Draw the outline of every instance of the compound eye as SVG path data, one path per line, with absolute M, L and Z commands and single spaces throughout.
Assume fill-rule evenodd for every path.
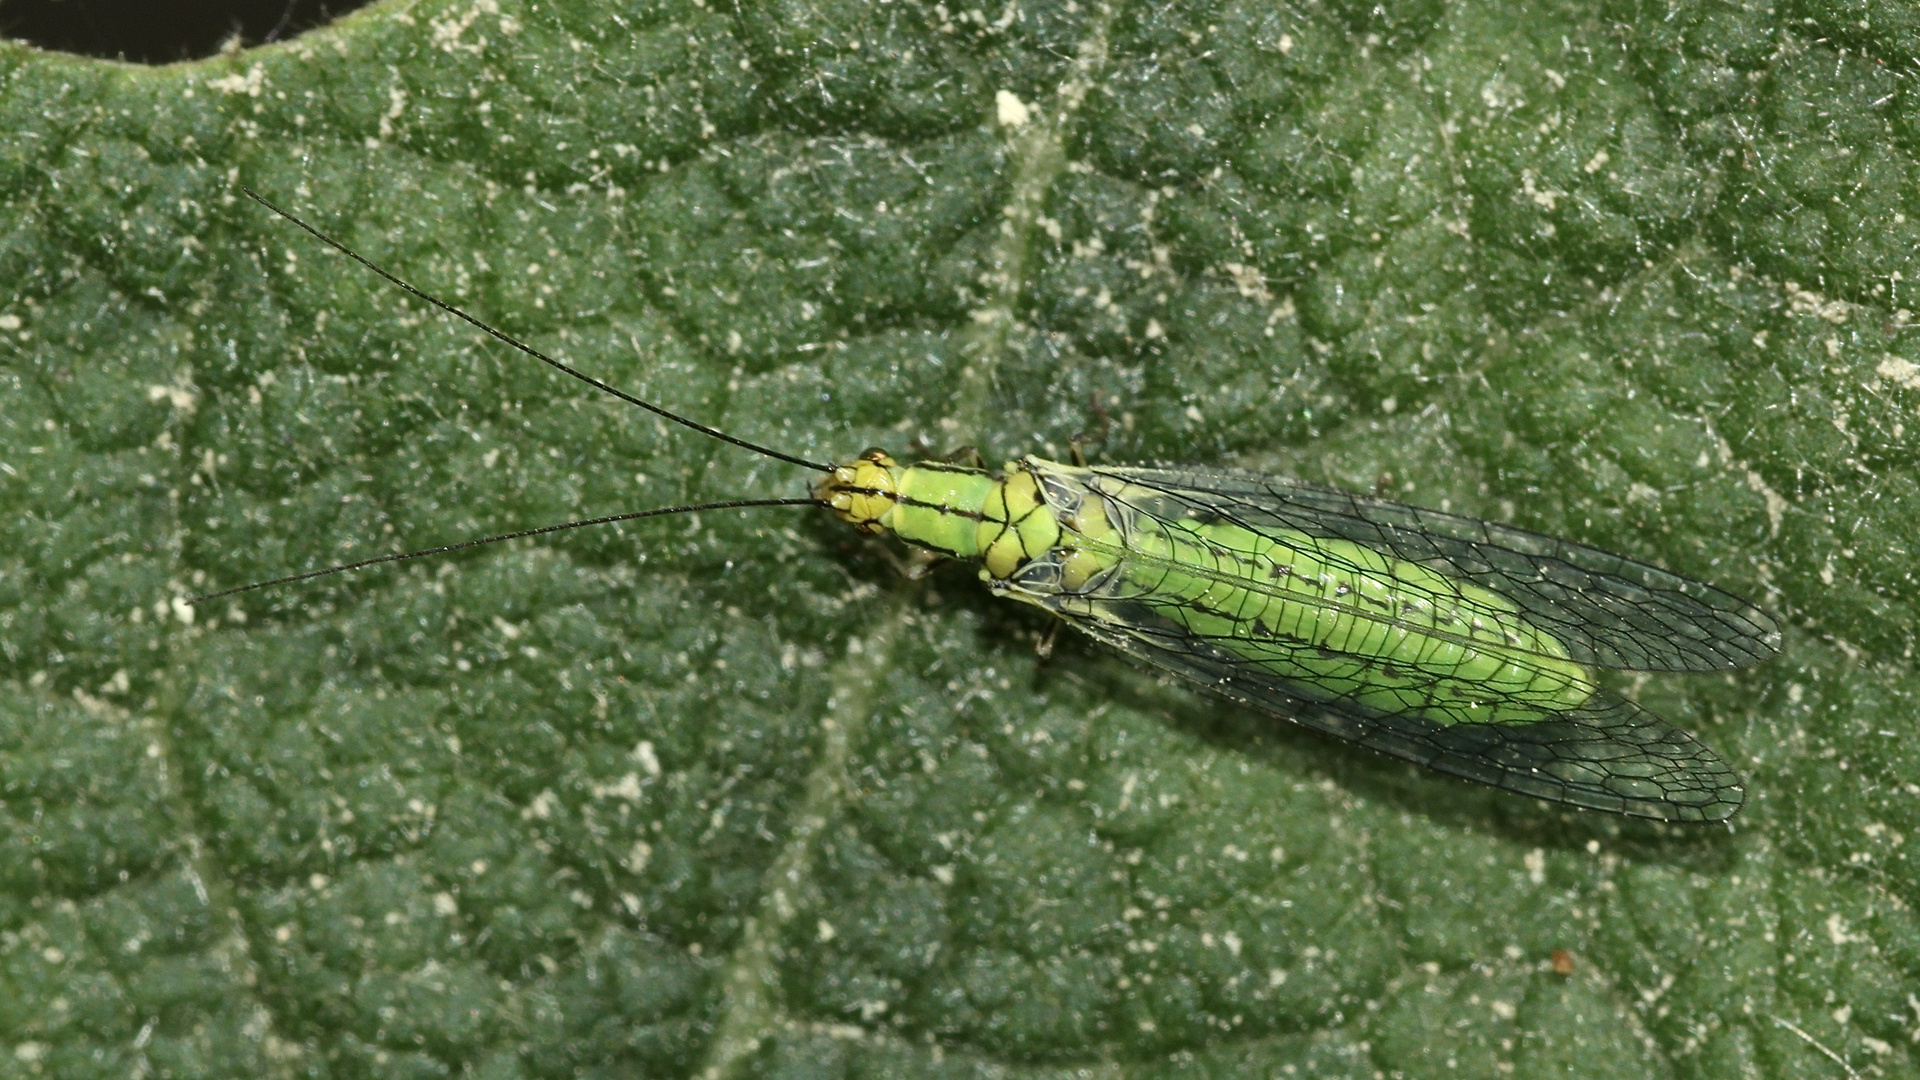
M 869 447 L 860 454 L 860 458 L 877 463 L 881 463 L 887 460 L 890 456 L 886 450 L 876 447 Z

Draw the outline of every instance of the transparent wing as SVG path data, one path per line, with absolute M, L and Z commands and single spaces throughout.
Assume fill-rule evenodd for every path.
M 1160 614 L 1154 601 L 1136 599 L 1067 607 L 1035 600 L 1093 638 L 1231 699 L 1350 742 L 1451 775 L 1570 806 L 1672 822 L 1718 822 L 1732 817 L 1745 801 L 1737 774 L 1696 737 L 1617 695 L 1598 689 L 1582 708 L 1523 723 L 1437 723 L 1411 711 L 1390 714 L 1307 682 L 1285 681 L 1249 663 L 1239 638 L 1228 649 Z
M 1257 532 L 1286 528 L 1314 537 L 1344 539 L 1483 587 L 1512 601 L 1532 624 L 1558 637 L 1576 661 L 1610 669 L 1665 671 L 1725 670 L 1758 664 L 1780 651 L 1780 627 L 1772 615 L 1738 596 L 1646 563 L 1561 539 L 1461 516 L 1259 474 L 1228 470 L 1095 467 L 1087 471 L 1105 495 L 1118 488 L 1101 477 L 1136 486 L 1122 502 L 1161 519 L 1225 520 Z

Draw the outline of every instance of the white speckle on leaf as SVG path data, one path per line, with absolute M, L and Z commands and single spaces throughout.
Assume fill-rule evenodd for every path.
M 650 776 L 659 776 L 663 772 L 652 741 L 642 740 L 635 747 L 629 756 Z
M 1233 282 L 1237 292 L 1244 298 L 1259 300 L 1264 303 L 1271 301 L 1271 295 L 1265 284 L 1265 278 L 1259 267 L 1236 263 L 1224 263 L 1221 268 Z
M 1551 211 L 1556 209 L 1558 199 L 1565 196 L 1565 192 L 1554 189 L 1537 186 L 1537 175 L 1531 168 L 1522 171 L 1522 191 L 1534 204 Z
M 189 387 L 153 385 L 148 387 L 147 396 L 149 401 L 167 400 L 172 408 L 187 413 L 193 412 L 197 406 L 197 393 Z
M 1786 499 L 1771 488 L 1757 471 L 1747 470 L 1746 477 L 1750 489 L 1763 496 L 1770 525 L 1769 536 L 1777 535 L 1785 512 L 1789 504 Z
M 1006 90 L 998 90 L 995 95 L 996 115 L 1000 125 L 1017 129 L 1025 126 L 1031 120 L 1031 108 L 1015 94 Z
M 1864 943 L 1869 940 L 1866 935 L 1851 932 L 1847 921 L 1841 914 L 1833 913 L 1826 918 L 1825 927 L 1831 942 L 1836 945 L 1843 945 L 1851 943 Z
M 244 94 L 257 99 L 263 94 L 265 83 L 265 73 L 262 65 L 254 64 L 244 75 L 237 73 L 207 81 L 207 88 L 229 94 Z
M 471 43 L 462 40 L 463 36 L 483 14 L 500 15 L 498 0 L 479 0 L 474 5 L 456 17 L 448 16 L 430 20 L 430 45 L 449 53 L 461 52 L 478 53 L 486 46 L 486 38 L 478 37 Z M 500 25 L 503 33 L 510 34 L 517 32 L 520 27 L 518 20 L 503 18 Z
M 596 798 L 614 797 L 630 802 L 638 802 L 645 797 L 638 774 L 629 772 L 612 784 L 594 785 L 592 790 Z
M 1507 82 L 1503 76 L 1496 75 L 1481 86 L 1480 94 L 1484 103 L 1489 110 L 1511 109 L 1523 106 L 1525 102 L 1517 87 Z
M 552 789 L 545 789 L 536 796 L 531 803 L 522 810 L 521 815 L 523 819 L 534 819 L 545 820 L 551 817 L 559 805 L 559 801 Z
M 391 138 L 395 131 L 393 122 L 401 117 L 404 113 L 408 99 L 408 93 L 403 86 L 396 85 L 388 87 L 389 106 L 379 119 L 378 130 L 378 137 L 383 140 Z
M 1526 879 L 1535 884 L 1545 884 L 1548 879 L 1548 853 L 1541 847 L 1535 847 L 1526 854 Z
M 1798 315 L 1813 315 L 1835 325 L 1845 323 L 1856 306 L 1845 301 L 1827 299 L 1818 293 L 1801 288 L 1797 282 L 1787 281 L 1782 284 L 1792 312 Z
M 1920 366 L 1903 358 L 1887 354 L 1874 369 L 1876 375 L 1904 389 L 1920 390 Z

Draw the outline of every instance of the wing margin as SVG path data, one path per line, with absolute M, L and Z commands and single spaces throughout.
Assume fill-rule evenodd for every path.
M 1115 649 L 1258 711 L 1432 770 L 1562 805 L 1674 823 L 1710 823 L 1728 820 L 1743 807 L 1745 796 L 1738 775 L 1697 737 L 1617 694 L 1598 688 L 1583 707 L 1526 723 L 1440 724 L 1409 713 L 1387 713 L 1346 699 L 1315 700 L 1310 684 L 1291 682 L 1253 668 L 1241 657 L 1156 615 L 1141 612 L 1083 613 L 1035 598 L 1071 625 Z

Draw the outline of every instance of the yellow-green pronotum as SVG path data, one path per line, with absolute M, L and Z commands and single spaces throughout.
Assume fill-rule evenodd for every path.
M 994 470 L 943 462 L 902 463 L 876 449 L 839 464 L 807 461 L 706 427 L 595 380 L 411 286 L 249 191 L 249 195 L 399 287 L 573 377 L 701 433 L 822 473 L 808 498 L 737 500 L 616 515 L 374 559 L 243 587 L 209 597 L 507 539 L 636 518 L 738 506 L 819 504 L 867 534 L 890 534 L 928 553 L 980 563 L 980 578 L 993 593 L 1037 606 L 1103 643 L 1263 712 L 1456 776 L 1572 806 L 1671 821 L 1723 821 L 1739 810 L 1744 797 L 1737 775 L 1699 739 L 1598 685 L 1595 670 L 1710 671 L 1752 666 L 1779 651 L 1780 628 L 1768 613 L 1725 591 L 1630 558 L 1510 527 L 1265 475 L 1204 467 L 1152 468 L 1068 465 L 1029 456 Z

